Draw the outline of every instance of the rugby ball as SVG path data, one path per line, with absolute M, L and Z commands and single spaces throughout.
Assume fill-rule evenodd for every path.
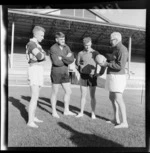
M 102 64 L 102 63 L 106 62 L 107 59 L 102 55 L 100 54 L 98 54 L 95 59 L 95 60 L 98 64 Z

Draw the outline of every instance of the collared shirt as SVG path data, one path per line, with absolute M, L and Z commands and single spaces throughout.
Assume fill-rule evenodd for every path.
M 115 57 L 114 60 L 110 61 L 107 65 L 108 66 L 107 73 L 108 74 L 125 74 L 125 69 L 126 63 L 128 59 L 128 51 L 126 47 L 120 42 L 114 47 L 113 46 L 113 50 L 114 50 L 112 54 L 113 57 Z

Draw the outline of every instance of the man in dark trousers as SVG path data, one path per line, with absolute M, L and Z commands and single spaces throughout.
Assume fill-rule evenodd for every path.
M 68 45 L 65 44 L 65 36 L 62 32 L 58 32 L 55 34 L 55 38 L 56 42 L 53 46 L 51 46 L 49 54 L 52 62 L 51 76 L 52 86 L 51 98 L 52 110 L 52 116 L 58 118 L 60 118 L 56 110 L 57 95 L 59 87 L 60 83 L 61 84 L 65 92 L 64 98 L 65 106 L 64 111 L 64 115 L 75 115 L 74 113 L 69 110 L 69 104 L 71 92 L 70 81 L 69 73 L 68 69 L 68 65 L 74 62 L 74 57 Z

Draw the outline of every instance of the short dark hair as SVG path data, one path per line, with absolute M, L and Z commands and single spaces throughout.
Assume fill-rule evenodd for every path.
M 38 31 L 43 31 L 45 34 L 45 29 L 43 27 L 39 26 L 36 26 L 34 27 L 32 33 L 33 31 L 33 34 Z
M 86 44 L 90 42 L 91 41 L 92 43 L 92 41 L 91 37 L 86 37 L 83 39 L 83 43 Z
M 65 36 L 65 34 L 61 32 L 56 32 L 55 34 L 55 38 L 64 38 Z

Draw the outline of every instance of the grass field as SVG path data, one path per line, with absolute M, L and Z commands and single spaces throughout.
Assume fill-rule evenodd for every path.
M 77 118 L 73 116 L 66 116 L 62 115 L 64 106 L 63 99 L 64 92 L 60 86 L 58 96 L 57 109 L 60 119 L 53 118 L 51 114 L 52 110 L 51 106 L 50 99 L 51 88 L 42 88 L 39 99 L 36 113 L 38 118 L 43 120 L 43 123 L 38 123 L 39 127 L 36 129 L 27 127 L 26 122 L 27 124 L 28 114 L 27 112 L 30 99 L 30 92 L 29 87 L 9 87 L 8 102 L 8 147 L 109 147 L 129 148 L 136 147 L 146 147 L 145 122 L 145 102 L 141 102 L 141 90 L 125 90 L 124 99 L 126 104 L 129 127 L 128 129 L 115 129 L 113 124 L 106 123 L 106 121 L 112 118 L 113 113 L 111 104 L 108 98 L 108 92 L 101 88 L 97 88 L 96 93 L 97 106 L 96 107 L 96 113 L 97 119 L 93 121 L 90 117 L 90 110 L 91 112 L 89 93 L 88 95 L 86 104 L 85 109 L 85 116 L 82 118 Z M 72 88 L 72 94 L 70 102 L 70 108 L 73 112 L 78 113 L 80 109 L 80 92 L 79 88 Z M 145 97 L 142 98 L 145 99 Z

